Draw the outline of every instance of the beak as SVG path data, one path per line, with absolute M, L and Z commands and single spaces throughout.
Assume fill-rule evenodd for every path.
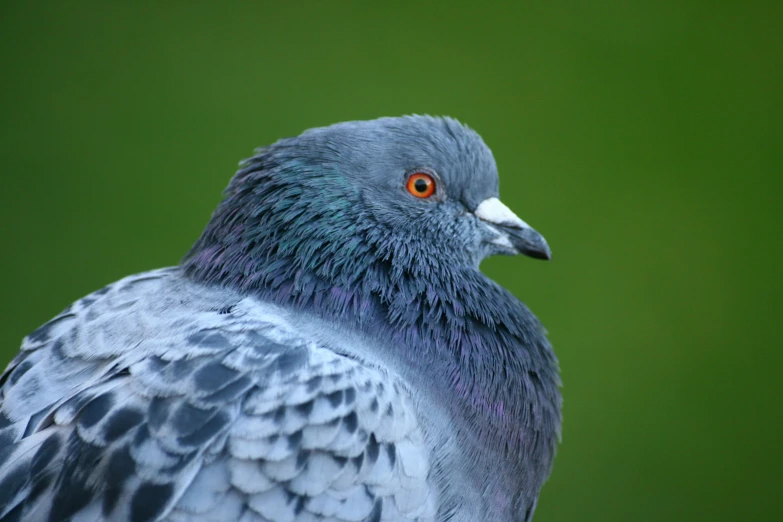
M 480 203 L 474 212 L 475 216 L 489 225 L 497 235 L 489 242 L 503 253 L 510 254 L 516 254 L 520 253 L 534 258 L 552 260 L 551 251 L 543 236 L 518 217 L 496 197 L 486 199 Z

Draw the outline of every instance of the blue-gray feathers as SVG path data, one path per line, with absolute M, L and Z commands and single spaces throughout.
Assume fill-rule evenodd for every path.
M 480 260 L 494 252 L 483 225 L 473 213 L 481 202 L 498 196 L 498 175 L 492 154 L 476 133 L 452 119 L 414 116 L 341 124 L 309 131 L 259 150 L 234 176 L 218 209 L 180 267 L 134 276 L 81 300 L 30 336 L 0 382 L 0 520 L 318 520 L 525 521 L 531 518 L 539 491 L 550 471 L 559 434 L 560 416 L 557 363 L 540 323 L 522 303 L 479 271 Z M 423 170 L 434 175 L 439 190 L 433 198 L 418 199 L 404 189 L 408 174 Z

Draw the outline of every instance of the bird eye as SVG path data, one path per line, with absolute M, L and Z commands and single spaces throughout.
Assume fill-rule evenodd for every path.
M 419 198 L 428 198 L 434 194 L 436 186 L 435 181 L 431 175 L 423 172 L 416 172 L 409 176 L 406 186 L 407 190 L 413 195 Z

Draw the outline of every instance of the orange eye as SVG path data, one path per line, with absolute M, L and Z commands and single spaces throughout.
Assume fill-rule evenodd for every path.
M 409 176 L 406 186 L 407 190 L 413 195 L 419 198 L 428 198 L 434 194 L 436 186 L 433 177 L 426 173 L 422 172 L 416 172 Z

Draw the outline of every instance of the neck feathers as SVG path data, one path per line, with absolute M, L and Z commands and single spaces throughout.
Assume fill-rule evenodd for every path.
M 225 198 L 182 265 L 187 276 L 199 282 L 230 287 L 286 307 L 311 312 L 326 320 L 343 323 L 381 338 L 398 359 L 410 368 L 428 368 L 444 378 L 437 391 L 459 398 L 452 403 L 454 419 L 467 419 L 465 429 L 473 433 L 479 442 L 504 449 L 508 456 L 526 463 L 524 469 L 548 470 L 559 426 L 560 406 L 556 360 L 536 318 L 515 298 L 472 266 L 457 265 L 444 253 L 432 257 L 411 244 L 392 241 L 393 231 L 379 231 L 374 227 L 361 228 L 364 220 L 358 205 L 351 204 L 350 187 L 343 187 L 344 195 L 312 193 L 302 198 L 301 185 L 331 175 L 328 166 L 308 167 L 296 159 L 286 161 L 263 154 L 247 163 L 231 182 Z M 285 183 L 290 170 L 297 170 L 297 183 Z

